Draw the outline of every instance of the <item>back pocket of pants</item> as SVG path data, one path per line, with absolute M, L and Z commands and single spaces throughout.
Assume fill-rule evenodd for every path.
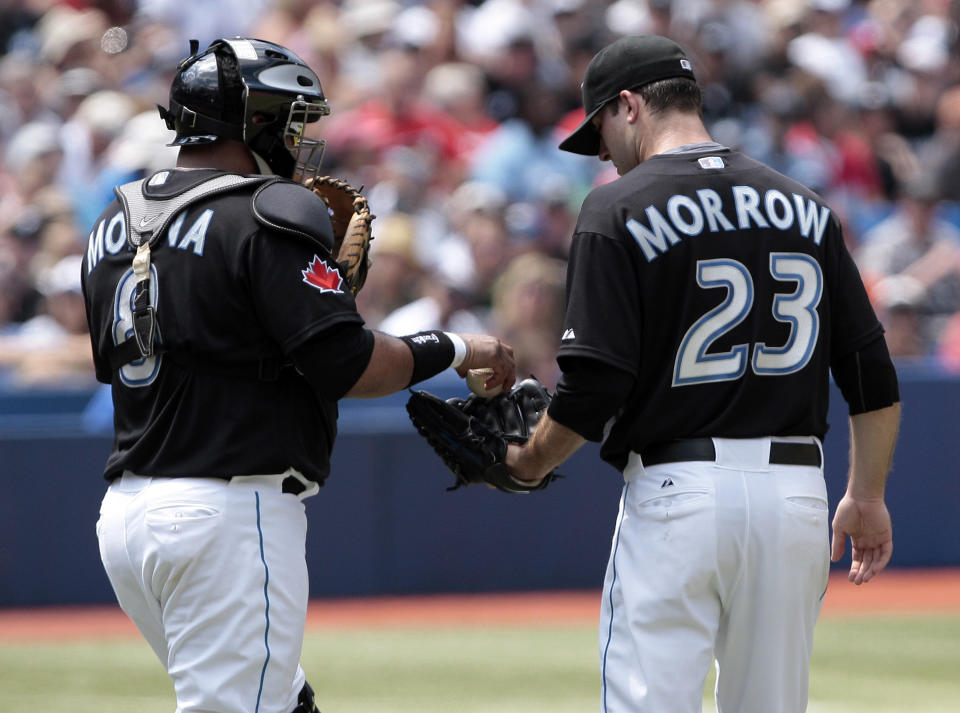
M 826 500 L 820 497 L 814 496 L 788 496 L 786 500 L 790 505 L 797 509 L 815 512 L 825 514 L 828 510 L 828 504 Z
M 217 509 L 209 505 L 197 503 L 166 503 L 148 508 L 146 512 L 146 519 L 149 524 L 158 523 L 175 522 L 187 520 L 195 520 L 215 517 L 220 514 Z

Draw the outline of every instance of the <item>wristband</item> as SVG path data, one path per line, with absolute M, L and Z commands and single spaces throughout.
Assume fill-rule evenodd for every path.
M 465 342 L 458 334 L 450 332 L 444 332 L 451 340 L 454 346 L 455 351 L 453 360 L 449 367 L 455 368 L 459 367 L 463 362 L 466 357 L 467 351 L 467 347 Z
M 429 378 L 443 371 L 451 365 L 455 358 L 457 350 L 454 342 L 448 334 L 439 330 L 430 330 L 400 337 L 410 349 L 413 356 L 414 363 L 413 372 L 407 387 Z

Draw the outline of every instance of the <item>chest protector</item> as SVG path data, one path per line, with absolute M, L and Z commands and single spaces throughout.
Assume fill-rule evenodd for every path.
M 133 300 L 133 335 L 116 346 L 110 355 L 111 367 L 116 370 L 128 363 L 146 358 L 162 352 L 171 354 L 177 362 L 193 362 L 191 357 L 171 353 L 164 347 L 158 327 L 156 311 L 150 300 L 151 248 L 163 246 L 160 240 L 177 215 L 199 201 L 218 195 L 258 185 L 252 199 L 253 214 L 262 225 L 269 230 L 310 240 L 329 255 L 333 243 L 332 231 L 322 229 L 329 224 L 329 216 L 321 201 L 304 200 L 304 194 L 314 195 L 302 186 L 273 176 L 246 176 L 208 169 L 185 171 L 160 171 L 146 178 L 115 187 L 115 192 L 123 208 L 128 247 L 134 252 L 133 268 L 136 281 Z M 236 364 L 235 375 L 267 380 L 277 379 L 281 364 L 277 358 L 259 360 L 256 364 Z

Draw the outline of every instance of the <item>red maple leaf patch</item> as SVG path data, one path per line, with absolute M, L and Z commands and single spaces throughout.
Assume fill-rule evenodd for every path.
M 313 259 L 306 270 L 302 270 L 303 282 L 323 292 L 343 293 L 340 287 L 342 283 L 342 277 L 336 268 L 329 267 L 325 261 L 314 255 Z

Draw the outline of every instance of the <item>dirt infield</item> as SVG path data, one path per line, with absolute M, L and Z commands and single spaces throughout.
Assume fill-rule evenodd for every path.
M 306 624 L 309 629 L 365 627 L 476 626 L 490 625 L 580 623 L 597 621 L 600 603 L 600 591 L 413 596 L 311 600 Z M 858 587 L 847 582 L 843 573 L 832 574 L 824 605 L 823 616 L 844 616 L 902 612 L 926 613 L 943 612 L 960 613 L 960 569 L 941 570 L 893 570 L 884 572 L 871 583 Z M 66 640 L 134 636 L 137 630 L 116 605 L 19 609 L 0 609 L 0 641 Z

